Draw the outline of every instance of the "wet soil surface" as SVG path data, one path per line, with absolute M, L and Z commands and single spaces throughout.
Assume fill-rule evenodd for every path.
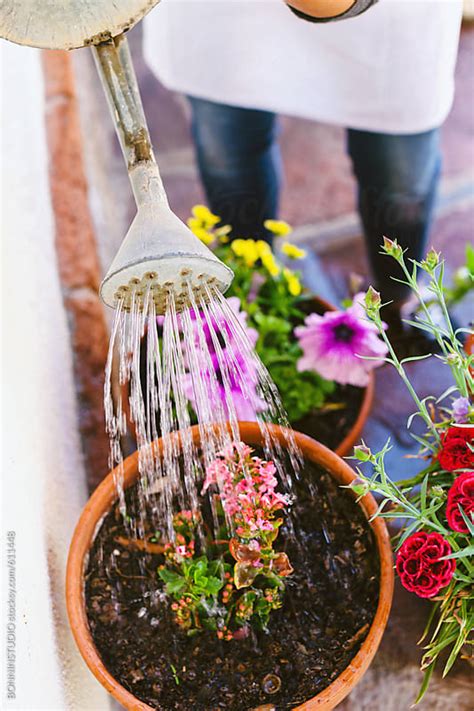
M 378 597 L 379 571 L 375 540 L 364 516 L 349 492 L 338 487 L 327 473 L 307 463 L 296 487 L 297 496 L 291 516 L 298 536 L 291 535 L 286 525 L 282 526 L 277 547 L 286 550 L 295 569 L 288 581 L 283 607 L 272 614 L 268 632 L 253 633 L 243 640 L 221 641 L 207 631 L 191 638 L 174 623 L 155 571 L 163 557 L 130 547 L 126 540 L 129 534 L 116 507 L 105 519 L 92 549 L 86 575 L 86 605 L 92 636 L 108 671 L 130 692 L 153 708 L 162 710 L 211 711 L 218 709 L 242 711 L 268 704 L 277 711 L 294 707 L 319 693 L 346 668 L 365 638 L 375 613 Z M 132 488 L 127 495 L 130 513 L 136 505 L 136 491 Z

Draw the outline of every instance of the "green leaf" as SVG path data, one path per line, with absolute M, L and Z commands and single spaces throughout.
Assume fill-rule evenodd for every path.
M 425 360 L 433 356 L 431 355 L 433 354 L 424 354 L 426 355 L 408 357 L 401 360 L 400 362 L 403 366 L 407 363 L 418 361 Z M 416 322 L 412 322 L 411 321 L 412 325 L 420 327 Z
M 184 577 L 179 574 L 166 568 L 162 568 L 158 570 L 159 577 L 165 582 L 166 586 L 166 590 L 168 594 L 172 595 L 176 595 L 182 591 L 186 586 L 186 581 Z
M 431 610 L 428 619 L 421 637 L 418 641 L 418 644 L 421 644 L 426 637 L 431 627 L 434 618 L 440 607 L 440 601 L 432 604 Z
M 462 574 L 457 568 L 454 573 L 454 579 L 458 581 L 472 585 L 472 576 L 469 576 Z
M 288 322 L 276 316 L 264 314 L 262 311 L 255 314 L 254 319 L 258 327 L 260 335 L 273 334 L 271 335 L 282 334 L 289 334 L 292 329 L 292 325 Z
M 223 580 L 216 577 L 209 577 L 207 583 L 207 590 L 208 594 L 212 596 L 216 596 L 223 586 Z
M 474 556 L 474 545 L 470 545 L 465 548 L 447 555 L 439 560 L 455 559 Z
M 458 392 L 458 387 L 455 385 L 453 385 L 449 387 L 437 398 L 436 402 L 437 404 L 441 402 L 448 396 L 456 392 Z
M 397 550 L 398 550 L 407 538 L 415 531 L 420 527 L 420 522 L 417 518 L 415 521 L 405 528 L 405 529 L 397 544 Z
M 421 511 L 423 512 L 426 508 L 427 486 L 428 486 L 429 476 L 429 472 L 425 477 L 422 483 L 420 494 Z
M 458 505 L 459 509 L 464 521 L 466 524 L 468 528 L 468 530 L 471 536 L 474 536 L 474 521 L 471 520 L 467 515 L 460 505 Z
M 442 674 L 443 678 L 448 674 L 456 660 L 459 653 L 466 640 L 469 630 L 466 624 L 466 627 L 461 627 L 459 633 L 458 637 L 453 647 L 447 660 Z
M 416 698 L 414 702 L 415 705 L 421 701 L 427 690 L 430 682 L 430 680 L 436 665 L 436 660 L 434 660 L 427 668 L 424 673 L 424 678 Z

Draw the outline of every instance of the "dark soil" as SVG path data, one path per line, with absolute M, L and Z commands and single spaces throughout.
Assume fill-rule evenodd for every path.
M 244 711 L 266 704 L 279 711 L 301 704 L 321 691 L 345 669 L 360 647 L 374 617 L 378 599 L 379 571 L 375 539 L 361 510 L 348 491 L 339 488 L 327 473 L 311 465 L 305 465 L 304 472 L 296 486 L 297 498 L 291 515 L 301 544 L 297 544 L 285 525 L 281 528 L 277 547 L 286 549 L 295 571 L 288 581 L 283 607 L 272 614 L 268 632 L 253 633 L 244 640 L 220 641 L 211 633 L 205 632 L 190 638 L 173 623 L 167 601 L 161 592 L 156 571 L 162 557 L 133 549 L 116 541 L 117 537 L 128 535 L 116 508 L 106 517 L 92 549 L 86 576 L 86 603 L 91 632 L 98 650 L 108 670 L 130 692 L 153 708 L 162 710 L 211 711 L 218 709 Z M 135 504 L 135 490 L 127 493 L 130 512 Z M 101 550 L 106 561 L 115 560 L 114 565 L 101 566 Z

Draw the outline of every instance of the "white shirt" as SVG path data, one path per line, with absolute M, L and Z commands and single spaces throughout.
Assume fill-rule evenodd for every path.
M 145 21 L 144 52 L 147 61 L 162 83 L 170 89 L 219 102 L 245 107 L 263 109 L 361 129 L 393 133 L 412 133 L 425 131 L 441 124 L 450 110 L 454 86 L 454 72 L 462 11 L 462 0 L 382 0 L 359 17 L 323 24 L 313 24 L 295 17 L 281 0 L 163 0 Z

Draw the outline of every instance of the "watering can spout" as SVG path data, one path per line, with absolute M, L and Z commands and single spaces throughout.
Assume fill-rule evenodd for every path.
M 147 293 L 154 300 L 156 314 L 165 313 L 168 296 L 172 293 L 178 310 L 189 304 L 191 290 L 195 296 L 205 297 L 208 286 L 215 287 L 224 292 L 232 281 L 233 274 L 191 231 L 171 210 L 156 169 L 156 164 L 146 165 L 140 164 L 130 174 L 138 211 L 101 285 L 100 293 L 103 301 L 113 308 L 120 299 L 125 309 L 130 309 L 132 300 L 144 302 Z

